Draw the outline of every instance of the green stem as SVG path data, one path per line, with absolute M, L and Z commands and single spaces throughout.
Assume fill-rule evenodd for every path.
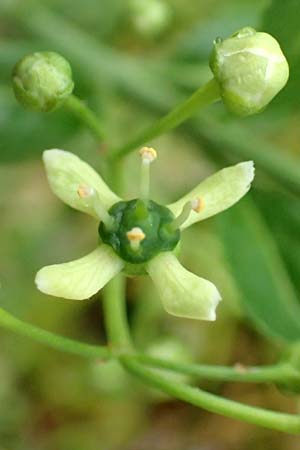
M 137 137 L 123 146 L 111 151 L 110 156 L 113 159 L 124 156 L 142 145 L 147 144 L 153 139 L 170 130 L 178 126 L 183 122 L 190 117 L 197 111 L 215 102 L 220 99 L 219 87 L 215 79 L 213 79 L 200 88 L 186 100 L 170 112 L 155 123 L 145 130 Z
M 81 343 L 71 339 L 66 338 L 44 330 L 40 328 L 22 321 L 22 320 L 16 318 L 4 310 L 0 308 L 0 325 L 8 330 L 33 339 L 41 343 L 64 352 L 70 353 L 90 358 L 94 358 L 109 359 L 111 355 L 109 350 L 105 347 Z
M 200 389 L 176 382 L 151 370 L 144 367 L 138 363 L 135 356 L 122 356 L 120 360 L 125 368 L 147 384 L 162 391 L 171 396 L 211 412 L 219 414 L 231 418 L 244 421 L 255 425 L 293 434 L 300 434 L 300 415 L 292 415 L 283 413 L 279 413 L 264 409 L 246 405 L 208 393 Z
M 137 360 L 145 365 L 157 368 L 169 370 L 180 373 L 201 378 L 205 378 L 210 380 L 227 381 L 269 383 L 281 383 L 299 381 L 300 376 L 299 373 L 288 364 L 280 364 L 271 366 L 253 367 L 232 367 L 205 365 L 181 363 L 152 357 L 147 355 L 137 355 Z
M 130 350 L 132 346 L 130 334 L 127 319 L 125 299 L 125 290 L 126 286 L 125 281 L 125 277 L 121 274 L 110 282 L 104 289 L 104 296 L 103 300 L 104 307 L 105 321 L 109 342 L 113 349 L 119 351 Z
M 80 100 L 79 98 L 72 94 L 66 101 L 64 105 L 67 109 L 91 130 L 94 136 L 98 141 L 102 141 L 104 137 L 104 133 L 97 117 L 91 109 L 87 105 L 84 101 Z

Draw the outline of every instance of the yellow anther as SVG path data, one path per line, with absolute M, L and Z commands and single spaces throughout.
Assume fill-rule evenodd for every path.
M 191 204 L 192 210 L 196 212 L 196 213 L 200 213 L 204 208 L 205 204 L 204 205 L 204 200 L 201 198 L 196 198 L 191 201 Z
M 182 226 L 186 221 L 189 217 L 191 213 L 191 211 L 198 213 L 202 211 L 205 205 L 204 204 L 204 200 L 201 198 L 196 198 L 194 199 L 186 202 L 183 207 L 181 213 L 175 218 L 171 224 L 172 229 L 178 229 L 182 227 Z
M 83 198 L 88 198 L 93 196 L 95 192 L 93 188 L 89 186 L 85 185 L 80 185 L 78 188 L 77 192 L 80 198 L 85 199 Z
M 136 251 L 138 250 L 140 246 L 140 242 L 142 242 L 146 237 L 146 236 L 142 229 L 138 227 L 135 227 L 126 233 L 128 239 L 130 243 L 131 248 Z
M 152 163 L 157 157 L 157 153 L 155 149 L 150 147 L 143 147 L 139 152 L 143 162 L 148 163 Z
M 109 229 L 114 225 L 114 219 L 111 217 L 102 203 L 96 191 L 93 187 L 86 185 L 79 185 L 77 192 L 84 205 L 89 208 L 92 209 L 96 216 L 99 220 L 104 222 L 105 226 Z
M 129 241 L 137 241 L 139 242 L 145 239 L 146 236 L 142 229 L 138 227 L 135 227 L 126 233 Z

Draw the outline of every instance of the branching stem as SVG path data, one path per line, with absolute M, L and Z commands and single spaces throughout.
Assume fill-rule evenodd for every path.
M 30 338 L 48 346 L 64 352 L 82 356 L 84 357 L 93 358 L 109 359 L 111 356 L 109 348 L 97 345 L 91 345 L 82 343 L 75 340 L 69 339 L 47 331 L 16 318 L 4 310 L 0 308 L 0 325 L 9 330 Z
M 164 369 L 178 373 L 184 374 L 203 379 L 214 380 L 223 382 L 227 381 L 257 383 L 278 383 L 295 382 L 300 380 L 300 373 L 294 369 L 290 364 L 277 364 L 268 366 L 248 367 L 238 366 L 236 367 L 218 366 L 197 364 L 176 362 L 164 359 L 156 358 L 142 354 L 136 356 L 137 360 L 147 366 L 154 368 Z
M 148 128 L 135 138 L 123 146 L 112 150 L 108 156 L 113 160 L 122 157 L 145 144 L 149 144 L 150 141 L 178 126 L 198 111 L 220 99 L 219 87 L 214 78 L 207 83 L 195 92 L 186 100 L 177 106 L 166 115 L 164 116 Z
M 264 409 L 246 405 L 208 393 L 198 388 L 192 387 L 172 380 L 150 369 L 146 368 L 136 360 L 134 356 L 123 356 L 120 359 L 124 367 L 130 372 L 149 386 L 156 388 L 173 397 L 209 411 L 215 413 L 231 418 L 244 421 L 255 425 L 293 434 L 300 434 L 300 415 L 295 415 L 279 413 Z

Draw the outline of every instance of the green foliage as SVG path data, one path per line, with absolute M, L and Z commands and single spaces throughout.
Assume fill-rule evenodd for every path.
M 284 1 L 278 0 L 272 0 L 271 4 L 266 10 L 263 16 L 262 25 L 261 23 L 262 28 L 278 39 L 290 65 L 290 79 L 287 87 L 282 93 L 277 101 L 289 108 L 294 107 L 299 107 L 298 95 L 300 88 L 300 79 L 299 75 L 300 67 L 300 61 L 299 57 L 300 51 L 300 33 L 299 20 L 300 0 L 288 0 Z
M 225 253 L 229 261 L 231 270 L 241 294 L 241 300 L 246 312 L 259 330 L 265 335 L 285 343 L 294 342 L 300 339 L 300 323 L 298 319 L 300 314 L 300 306 L 294 288 L 271 235 L 254 203 L 249 198 L 244 200 L 242 204 L 219 217 L 217 224 L 223 242 Z
M 48 148 L 62 146 L 66 139 L 70 138 L 76 130 L 76 123 L 71 117 L 60 111 L 52 114 L 46 117 L 38 113 L 24 112 L 23 108 L 19 105 L 13 96 L 11 88 L 3 86 L 0 89 L 0 101 L 1 105 L 0 118 L 0 162 L 10 163 L 35 158 L 40 158 L 43 149 Z

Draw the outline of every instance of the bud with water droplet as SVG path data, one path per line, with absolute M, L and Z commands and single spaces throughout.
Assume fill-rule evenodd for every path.
M 246 26 L 225 40 L 219 38 L 214 41 L 214 48 L 210 60 L 210 66 L 215 78 L 219 84 L 223 100 L 230 111 L 241 116 L 245 116 L 257 113 L 264 109 L 268 104 L 286 84 L 289 76 L 289 67 L 286 59 L 277 41 L 269 34 L 262 32 L 257 32 L 252 28 Z
M 73 90 L 74 86 L 71 67 L 66 59 L 60 55 L 54 52 L 37 52 L 26 56 L 18 62 L 13 71 L 13 87 L 17 100 L 25 107 L 35 111 L 44 112 L 52 111 L 60 107 L 71 94 Z

